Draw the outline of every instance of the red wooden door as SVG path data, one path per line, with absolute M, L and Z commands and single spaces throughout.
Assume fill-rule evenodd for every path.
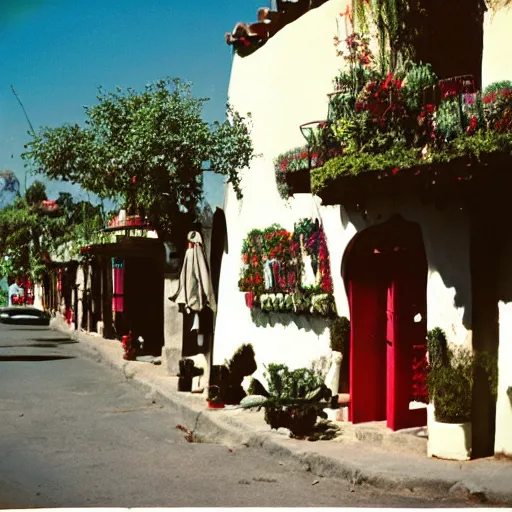
M 386 416 L 386 318 L 385 314 L 386 306 L 386 287 L 385 282 L 354 280 L 349 285 L 350 294 L 349 298 L 351 325 L 350 376 L 350 397 L 349 420 L 355 423 L 384 420 Z
M 392 276 L 387 295 L 387 425 L 393 430 L 426 425 L 426 409 L 409 409 L 409 405 L 413 397 L 413 368 L 414 346 L 425 344 L 426 330 L 426 277 L 422 271 L 421 260 L 416 259 L 414 254 L 408 251 L 395 253 L 394 260 L 390 266 Z
M 343 276 L 349 300 L 351 329 L 350 352 L 350 400 L 349 419 L 354 423 L 369 421 L 387 420 L 388 427 L 394 430 L 426 425 L 426 409 L 409 410 L 409 404 L 413 397 L 413 364 L 424 351 L 426 334 L 426 297 L 427 265 L 421 232 L 418 225 L 397 217 L 383 224 L 370 227 L 355 236 L 347 248 L 343 263 Z M 414 321 L 418 313 L 422 316 L 420 321 Z

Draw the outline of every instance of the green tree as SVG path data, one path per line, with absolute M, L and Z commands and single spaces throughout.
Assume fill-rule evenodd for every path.
M 101 208 L 84 201 L 75 203 L 69 193 L 60 193 L 56 202 L 60 206 L 56 212 L 48 213 L 42 208 L 41 201 L 47 197 L 45 185 L 37 181 L 28 188 L 24 197 L 19 198 L 12 204 L 0 210 L 0 277 L 20 277 L 24 275 L 29 275 L 34 279 L 38 278 L 45 269 L 44 255 L 52 252 L 63 243 L 72 242 L 75 253 L 82 246 L 93 241 L 94 236 L 103 226 L 103 219 Z
M 8 305 L 8 290 L 2 287 L 1 283 L 0 286 L 0 307 L 4 307 Z
M 239 171 L 248 166 L 254 155 L 247 120 L 228 106 L 229 120 L 209 124 L 202 119 L 202 108 L 207 99 L 193 98 L 190 85 L 177 79 L 164 79 L 148 85 L 143 92 L 118 88 L 113 92 L 106 92 L 100 87 L 96 106 L 84 107 L 87 118 L 85 128 L 76 124 L 52 128 L 44 127 L 32 136 L 22 157 L 38 171 L 49 178 L 73 182 L 103 198 L 113 199 L 124 205 L 130 213 L 141 209 L 162 238 L 169 236 L 172 228 L 183 227 L 184 221 L 195 221 L 202 194 L 202 175 L 205 165 L 215 172 L 226 176 L 241 198 Z
M 25 192 L 25 199 L 28 204 L 33 206 L 36 205 L 40 205 L 43 201 L 47 200 L 46 187 L 42 182 L 36 180 L 32 184 Z

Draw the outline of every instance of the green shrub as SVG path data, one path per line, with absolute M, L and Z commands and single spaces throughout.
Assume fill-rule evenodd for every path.
M 0 307 L 7 306 L 8 304 L 8 290 L 3 288 L 0 284 Z
M 267 370 L 264 375 L 267 379 L 268 389 L 270 395 L 283 399 L 305 398 L 305 396 L 319 388 L 324 384 L 322 375 L 313 369 L 301 368 L 290 371 L 287 365 L 271 363 L 266 368 Z
M 446 335 L 442 329 L 438 328 L 434 328 L 427 333 L 427 346 L 429 357 L 429 363 L 431 367 L 447 366 L 448 362 L 448 351 Z
M 406 66 L 408 68 L 403 81 L 401 93 L 404 98 L 405 102 L 410 109 L 418 110 L 422 107 L 423 93 L 424 89 L 437 83 L 437 77 L 431 68 L 430 64 L 425 65 L 421 63 L 408 62 Z
M 249 376 L 255 372 L 257 368 L 253 346 L 250 344 L 244 344 L 238 348 L 231 360 L 224 362 L 228 373 L 225 394 L 225 404 L 238 404 L 247 395 L 243 389 L 242 384 L 244 377 Z
M 512 89 L 512 81 L 508 80 L 502 80 L 504 81 L 500 81 L 494 82 L 490 84 L 484 89 L 483 94 L 486 95 L 494 93 L 496 93 L 505 89 Z
M 436 130 L 446 141 L 450 141 L 462 134 L 462 125 L 460 108 L 457 100 L 446 100 L 438 107 L 436 115 Z
M 448 364 L 441 364 L 437 366 L 430 366 L 427 381 L 430 401 L 434 403 L 436 420 L 445 423 L 462 423 L 471 421 L 472 394 L 475 359 L 469 351 L 463 349 L 453 352 L 448 349 Z
M 475 357 L 475 364 L 484 370 L 487 376 L 488 381 L 490 390 L 492 395 L 495 401 L 497 399 L 498 387 L 498 361 L 496 356 L 492 355 L 487 352 L 480 352 Z
M 344 353 L 346 345 L 348 346 L 350 339 L 350 321 L 345 317 L 335 317 L 330 325 L 330 346 L 331 350 L 340 352 Z

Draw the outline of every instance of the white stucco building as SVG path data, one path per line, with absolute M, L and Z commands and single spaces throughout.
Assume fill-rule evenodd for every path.
M 224 210 L 227 227 L 227 242 L 221 266 L 213 359 L 213 364 L 222 364 L 242 343 L 253 343 L 258 364 L 255 376 L 261 379 L 266 363 L 285 363 L 291 368 L 309 366 L 311 362 L 331 355 L 328 321 L 289 314 L 279 318 L 270 316 L 262 325 L 255 322 L 239 288 L 242 243 L 250 230 L 265 228 L 276 222 L 291 232 L 297 220 L 306 217 L 319 218 L 327 238 L 337 314 L 352 319 L 349 299 L 342 273 L 345 250 L 355 235 L 372 226 L 381 226 L 398 215 L 410 225 L 419 226 L 426 263 L 426 312 L 418 305 L 421 314 L 407 320 L 422 325 L 423 330 L 439 327 L 445 331 L 451 344 L 472 348 L 473 286 L 472 282 L 470 217 L 467 210 L 455 205 L 439 208 L 434 204 L 424 204 L 418 195 L 372 198 L 365 202 L 363 212 L 339 205 L 323 205 L 320 198 L 311 194 L 296 194 L 286 202 L 278 194 L 273 161 L 276 155 L 306 143 L 298 127 L 304 123 L 326 119 L 329 93 L 333 90 L 332 82 L 344 60 L 336 55 L 333 36 L 346 37 L 346 27 L 340 15 L 351 2 L 344 0 L 331 0 L 284 28 L 253 54 L 244 58 L 234 56 L 229 89 L 229 101 L 242 114 L 250 112 L 252 116 L 252 136 L 257 156 L 242 176 L 243 201 L 238 201 L 231 187 L 226 190 Z M 505 369 L 512 361 L 512 302 L 500 301 L 499 359 L 500 375 L 495 446 L 496 451 L 512 454 L 512 403 L 506 392 L 512 382 Z M 502 66 L 495 56 L 496 48 L 512 48 L 512 40 L 505 16 L 512 16 L 505 11 L 486 21 L 483 72 L 484 85 L 498 79 L 512 78 L 512 67 Z M 386 352 L 384 348 L 372 365 L 386 365 Z M 370 386 L 386 385 L 385 373 L 382 380 L 369 378 Z M 386 419 L 386 411 L 379 411 L 374 419 Z M 388 382 L 388 395 L 394 394 Z M 511 42 L 508 46 L 503 42 L 507 37 Z M 510 270 L 507 279 L 512 280 Z M 400 386 L 399 380 L 392 385 Z

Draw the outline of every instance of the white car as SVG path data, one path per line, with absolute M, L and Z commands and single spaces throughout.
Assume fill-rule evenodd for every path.
M 15 307 L 10 307 L 0 308 L 0 322 L 8 324 L 43 325 L 49 325 L 50 321 L 50 314 L 37 308 L 13 306 Z

